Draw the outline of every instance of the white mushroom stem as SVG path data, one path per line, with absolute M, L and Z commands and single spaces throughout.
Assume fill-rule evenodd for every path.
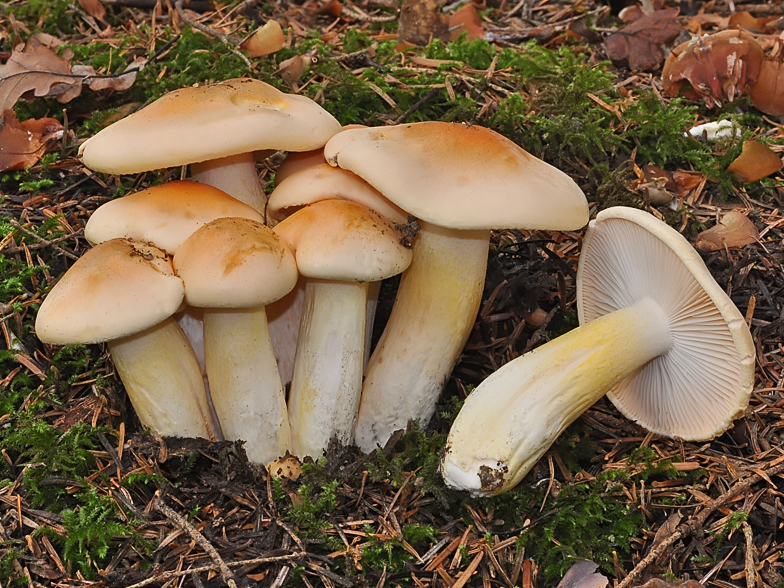
M 199 437 L 214 440 L 221 439 L 219 427 L 214 423 L 206 395 L 200 366 L 188 340 L 173 318 L 169 318 L 159 324 L 137 334 L 109 341 L 108 345 L 113 361 L 141 423 L 159 435 L 181 437 Z
M 214 406 L 224 434 L 227 440 L 245 439 L 245 449 L 250 462 L 266 464 L 290 450 L 290 435 L 286 410 L 285 397 L 270 339 L 264 306 L 247 309 L 203 309 L 206 366 Z
M 267 199 L 257 173 L 253 153 L 249 152 L 227 157 L 190 164 L 191 179 L 220 189 L 264 215 Z
M 655 358 L 666 353 L 674 345 L 667 315 L 656 302 L 649 298 L 643 298 L 631 306 L 612 312 L 573 330 L 508 363 L 489 377 L 470 394 L 450 430 L 442 463 L 442 473 L 447 484 L 456 489 L 467 490 L 474 495 L 493 495 L 507 490 L 519 482 L 567 427 L 600 398 L 616 385 Z
M 395 430 L 404 429 L 410 421 L 418 421 L 423 427 L 433 415 L 438 398 L 470 334 L 480 305 L 486 270 L 490 232 L 485 230 L 463 231 L 447 229 L 420 220 L 420 230 L 414 242 L 412 264 L 403 274 L 390 318 L 380 340 L 367 365 L 355 435 L 357 444 L 363 451 L 370 452 L 378 445 L 383 446 Z
M 293 290 L 280 299 L 269 304 L 266 307 L 270 336 L 277 361 L 280 377 L 284 388 L 291 383 L 293 373 L 297 342 L 305 293 L 306 278 L 299 276 L 297 283 Z
M 311 279 L 306 283 L 305 297 L 289 403 L 289 416 L 294 454 L 300 457 L 309 455 L 315 458 L 322 456 L 332 438 L 343 444 L 351 443 L 361 389 L 364 352 L 367 290 L 367 283 Z

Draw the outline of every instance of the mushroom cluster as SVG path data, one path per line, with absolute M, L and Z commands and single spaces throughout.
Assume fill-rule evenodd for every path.
M 585 195 L 567 175 L 535 158 L 504 137 L 485 128 L 438 122 L 371 128 L 343 128 L 317 103 L 301 96 L 285 94 L 259 80 L 237 79 L 175 91 L 98 133 L 81 145 L 80 158 L 93 170 L 116 174 L 190 165 L 190 179 L 170 182 L 103 204 L 90 219 L 84 235 L 94 247 L 55 286 L 42 305 L 36 326 L 40 339 L 51 344 L 108 342 L 114 361 L 142 424 L 157 434 L 243 440 L 250 460 L 267 464 L 289 451 L 300 457 L 321 457 L 332 439 L 370 451 L 413 420 L 425 425 L 476 318 L 482 290 L 491 228 L 578 229 L 589 220 Z M 373 355 L 369 346 L 379 282 L 402 271 L 401 285 L 390 321 Z M 255 159 L 276 150 L 288 153 L 268 203 L 256 171 Z
M 42 304 L 35 327 L 41 340 L 53 344 L 106 342 L 142 424 L 158 434 L 244 441 L 249 460 L 267 465 L 286 453 L 319 459 L 333 440 L 371 451 L 414 420 L 425 426 L 474 324 L 483 290 L 491 229 L 577 230 L 588 222 L 587 199 L 571 178 L 488 128 L 455 123 L 429 122 L 371 128 L 342 128 L 330 114 L 308 98 L 285 94 L 258 80 L 238 79 L 175 91 L 100 132 L 82 145 L 79 153 L 87 167 L 107 173 L 136 173 L 167 166 L 191 166 L 191 179 L 170 182 L 106 203 L 91 216 L 84 233 L 94 247 L 66 273 Z M 560 403 L 558 418 L 564 422 L 640 366 L 672 354 L 681 339 L 669 313 L 703 312 L 703 307 L 658 307 L 646 297 L 591 327 L 590 335 L 562 339 L 577 366 L 570 377 L 590 388 L 571 409 Z M 460 413 L 443 465 L 447 483 L 479 492 L 506 489 L 526 467 L 510 460 L 503 467 L 488 465 L 496 454 L 464 459 L 461 433 L 476 426 Z M 369 346 L 380 280 L 403 273 L 391 316 L 374 351 Z M 580 362 L 595 338 L 623 347 L 624 365 L 603 364 L 601 370 Z M 276 174 L 277 186 L 267 200 L 254 160 L 276 150 L 289 153 Z M 502 392 L 493 391 L 491 404 L 510 409 L 482 426 L 500 432 L 516 410 Z M 622 409 L 656 431 L 667 429 L 651 403 L 643 419 L 624 403 Z M 525 379 L 510 368 L 487 380 Z M 613 334 L 619 329 L 639 334 L 632 343 Z M 465 407 L 487 396 L 478 388 Z M 677 430 L 673 434 L 685 438 L 704 435 Z M 747 385 L 743 370 L 732 377 Z M 601 297 L 600 308 L 609 308 L 609 298 Z

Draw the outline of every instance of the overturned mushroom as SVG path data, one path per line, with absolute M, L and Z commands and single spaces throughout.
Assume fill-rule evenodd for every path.
M 622 413 L 654 433 L 686 440 L 707 440 L 724 431 L 746 406 L 753 386 L 755 354 L 753 341 L 742 315 L 712 277 L 697 253 L 679 233 L 646 212 L 619 206 L 602 211 L 591 223 L 585 238 L 578 273 L 578 312 L 582 326 L 512 361 L 491 375 L 468 397 L 450 431 L 440 468 L 447 485 L 479 495 L 494 495 L 509 489 L 522 479 L 566 427 L 605 393 Z

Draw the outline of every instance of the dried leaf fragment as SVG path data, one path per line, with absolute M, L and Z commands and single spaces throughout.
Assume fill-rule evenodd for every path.
M 751 183 L 772 174 L 782 168 L 782 159 L 766 145 L 756 141 L 744 141 L 742 149 L 741 155 L 737 158 L 728 166 L 727 171 L 733 174 L 740 180 L 745 183 Z
M 727 30 L 697 38 L 675 47 L 665 62 L 662 73 L 663 90 L 672 97 L 681 94 L 690 99 L 702 99 L 708 107 L 720 106 L 724 100 L 731 102 L 745 91 L 747 85 L 756 82 L 765 58 L 763 50 L 751 34 L 741 30 Z
M 627 26 L 613 33 L 606 38 L 605 43 L 608 56 L 615 63 L 628 64 L 633 71 L 649 70 L 657 68 L 664 58 L 663 45 L 673 41 L 681 33 L 681 27 L 676 18 L 679 12 L 678 8 L 657 11 L 637 19 Z
M 467 40 L 472 41 L 478 39 L 483 39 L 485 33 L 483 25 L 476 7 L 473 3 L 469 2 L 461 7 L 453 13 L 449 20 L 448 25 L 451 39 L 455 41 L 464 31 L 467 35 Z
M 784 116 L 784 61 L 782 61 L 782 53 L 779 53 L 778 58 L 765 60 L 761 65 L 757 81 L 749 86 L 749 97 L 753 105 L 763 112 L 776 116 Z
M 408 42 L 421 46 L 427 45 L 434 39 L 440 39 L 446 43 L 449 39 L 449 31 L 446 17 L 442 14 L 439 3 L 435 0 L 404 0 L 400 12 L 398 34 L 398 41 L 403 42 Z
M 248 52 L 248 56 L 252 58 L 264 56 L 278 51 L 284 47 L 285 43 L 285 37 L 279 23 L 276 20 L 272 19 L 259 28 L 240 45 L 240 49 Z
M 45 152 L 51 143 L 63 137 L 64 128 L 56 119 L 48 118 L 27 120 L 21 123 L 17 121 L 13 110 L 7 109 L 0 116 L 0 171 L 23 169 L 36 163 Z
M 725 214 L 715 226 L 698 234 L 695 244 L 696 249 L 706 252 L 722 250 L 726 248 L 736 248 L 759 241 L 759 233 L 753 223 L 739 211 L 730 211 Z
M 591 561 L 579 561 L 571 566 L 557 586 L 557 588 L 605 588 L 609 583 L 606 577 L 596 571 L 599 565 Z

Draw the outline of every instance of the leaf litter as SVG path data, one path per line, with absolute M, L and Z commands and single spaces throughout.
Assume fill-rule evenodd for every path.
M 723 175 L 747 139 L 759 139 L 780 158 L 784 136 L 780 124 L 745 105 L 729 110 L 743 134 L 708 146 L 696 138 L 687 150 L 660 142 L 653 151 L 647 119 L 686 113 L 680 133 L 717 115 L 701 103 L 666 97 L 658 68 L 617 66 L 607 79 L 604 40 L 624 28 L 604 5 L 550 1 L 479 5 L 484 41 L 447 45 L 426 35 L 427 49 L 397 47 L 396 4 L 381 1 L 280 3 L 273 7 L 247 1 L 233 7 L 179 2 L 157 13 L 134 0 L 100 15 L 95 3 L 80 3 L 90 16 L 62 35 L 79 50 L 100 32 L 108 39 L 129 35 L 142 47 L 165 48 L 153 76 L 163 84 L 178 71 L 170 56 L 193 37 L 172 38 L 165 27 L 198 20 L 207 35 L 245 37 L 272 17 L 281 22 L 288 39 L 280 53 L 254 62 L 249 73 L 310 95 L 346 122 L 377 124 L 437 118 L 495 126 L 574 176 L 598 209 L 616 200 L 648 209 L 695 242 L 697 234 L 739 211 L 759 234 L 752 244 L 722 246 L 703 255 L 709 269 L 746 316 L 758 348 L 757 379 L 749 410 L 728 432 L 710 443 L 682 443 L 649 435 L 602 400 L 570 428 L 516 491 L 496 500 L 475 500 L 450 492 L 440 483 L 435 467 L 450 418 L 470 389 L 501 365 L 575 325 L 574 278 L 581 232 L 507 231 L 496 232 L 483 303 L 475 328 L 430 428 L 398 434 L 384 449 L 365 457 L 352 448 L 332 447 L 323 463 L 307 465 L 299 481 L 276 478 L 245 460 L 241 444 L 155 438 L 141 432 L 103 347 L 53 348 L 39 344 L 29 328 L 44 293 L 86 248 L 81 231 L 92 210 L 117 194 L 180 176 L 176 169 L 124 179 L 91 174 L 75 159 L 76 144 L 59 142 L 39 164 L 4 175 L 0 241 L 0 325 L 5 343 L 0 399 L 5 486 L 0 490 L 0 578 L 26 585 L 76 586 L 211 585 L 317 586 L 554 586 L 574 561 L 591 559 L 616 586 L 695 583 L 718 586 L 782 584 L 782 426 L 784 256 L 782 252 L 784 192 L 780 171 L 747 185 Z M 43 98 L 65 99 L 69 125 L 82 124 L 98 105 L 80 91 L 91 75 L 74 74 L 70 61 L 32 42 L 41 63 L 8 60 L 26 86 L 6 91 L 29 121 Z M 729 26 L 730 16 L 707 4 L 701 14 L 680 14 L 676 22 L 708 33 Z M 90 88 L 117 108 L 148 98 L 133 91 L 149 80 L 140 76 L 127 87 Z M 205 52 L 215 67 L 218 54 L 240 61 L 222 41 L 192 51 L 191 71 Z M 645 203 L 640 185 L 659 182 L 670 195 L 670 206 Z M 777 6 L 742 3 L 769 35 Z M 95 63 L 102 75 L 132 65 L 141 52 L 117 49 L 114 67 Z M 296 79 L 283 79 L 283 60 L 305 56 L 310 61 Z M 76 128 L 80 140 L 117 114 L 109 111 Z M 270 182 L 277 164 L 269 159 L 260 166 L 261 179 Z M 652 54 L 672 49 L 664 39 L 644 42 Z M 394 283 L 388 284 L 380 313 L 389 312 Z M 33 28 L 36 21 L 17 19 L 7 30 Z M 571 102 L 580 118 L 558 119 Z M 42 110 L 60 116 L 61 106 Z M 18 103 L 33 93 L 42 99 Z M 433 23 L 446 18 L 431 11 Z

